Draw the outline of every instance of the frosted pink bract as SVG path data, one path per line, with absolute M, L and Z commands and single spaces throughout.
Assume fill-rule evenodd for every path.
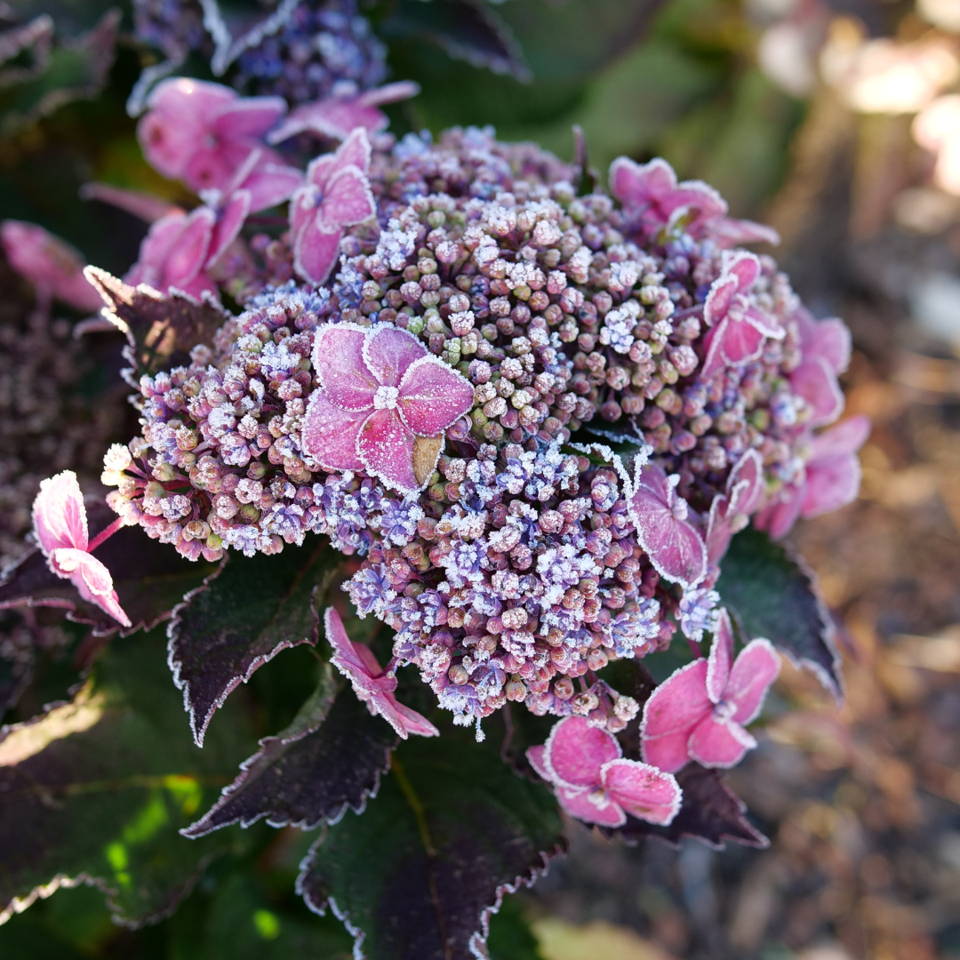
M 109 571 L 104 564 L 88 551 L 89 544 L 86 511 L 76 475 L 73 471 L 64 471 L 42 481 L 33 505 L 34 531 L 41 550 L 46 557 L 50 568 L 57 576 L 70 580 L 84 599 L 98 606 L 125 627 L 131 626 L 131 622 L 121 606 Z
M 425 464 L 416 460 L 417 437 L 436 438 L 472 408 L 474 391 L 468 381 L 438 358 L 428 353 L 424 345 L 408 332 L 386 325 L 368 329 L 351 323 L 325 324 L 315 332 L 313 362 L 319 386 L 309 399 L 302 430 L 302 449 L 327 470 L 364 470 L 390 487 L 404 493 L 416 492 L 427 482 L 441 450 L 439 445 Z
M 619 744 L 609 732 L 593 726 L 583 717 L 570 715 L 554 726 L 545 745 L 529 749 L 526 756 L 538 774 L 553 785 L 561 805 L 573 816 L 586 822 L 611 827 L 623 826 L 628 814 L 655 824 L 669 824 L 679 810 L 682 796 L 674 776 L 648 764 L 623 758 Z
M 394 695 L 398 682 L 394 675 L 385 673 L 368 646 L 351 641 L 339 613 L 330 606 L 325 612 L 325 623 L 327 639 L 334 651 L 331 662 L 351 683 L 358 698 L 364 702 L 372 714 L 382 716 L 393 728 L 400 737 L 405 739 L 411 734 L 429 737 L 439 735 L 437 728 L 422 715 L 399 703 Z

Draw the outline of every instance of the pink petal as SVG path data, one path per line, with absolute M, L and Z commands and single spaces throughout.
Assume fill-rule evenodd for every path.
M 238 237 L 245 221 L 251 210 L 251 197 L 248 191 L 241 190 L 231 195 L 224 208 L 220 211 L 213 229 L 209 250 L 206 261 L 207 266 L 213 265 Z
M 720 246 L 726 248 L 761 243 L 776 245 L 780 244 L 780 237 L 776 230 L 768 226 L 749 220 L 745 220 L 722 217 L 710 224 L 710 236 Z
M 381 714 L 400 736 L 405 740 L 409 734 L 427 737 L 439 736 L 439 730 L 425 716 L 398 702 L 394 696 L 390 695 L 381 703 Z
M 208 189 L 226 190 L 235 177 L 237 172 L 248 160 L 255 148 L 251 145 L 232 141 L 215 141 L 213 145 L 196 148 L 192 155 L 185 165 L 180 178 L 192 189 L 199 192 Z
M 355 166 L 365 175 L 369 169 L 371 150 L 370 141 L 366 131 L 362 126 L 358 125 L 349 135 L 340 146 L 336 152 L 336 157 L 338 169 L 343 169 L 351 165 Z
M 371 133 L 387 127 L 388 117 L 373 104 L 366 103 L 363 98 L 332 98 L 296 108 L 268 137 L 270 143 L 278 143 L 298 134 L 306 132 L 334 139 L 344 139 L 356 128 L 363 128 Z
M 706 659 L 700 658 L 679 669 L 656 688 L 644 706 L 641 728 L 642 753 L 645 761 L 667 772 L 676 772 L 688 761 L 687 742 L 694 727 L 712 712 L 713 706 L 706 692 L 706 678 L 708 666 Z
M 681 806 L 682 793 L 674 777 L 651 765 L 626 759 L 616 759 L 605 764 L 602 771 L 602 778 L 606 793 L 613 802 L 635 817 L 655 824 L 668 824 L 673 820 Z
M 376 205 L 366 177 L 357 167 L 350 166 L 334 174 L 328 184 L 318 210 L 318 218 L 320 225 L 329 228 L 348 226 L 364 222 L 376 215 Z
M 413 464 L 413 452 L 415 436 L 403 423 L 394 409 L 379 409 L 370 414 L 363 423 L 357 443 L 357 448 L 365 472 L 381 480 L 385 485 L 402 493 L 416 492 L 422 485 L 417 479 Z
M 365 362 L 364 354 L 369 329 L 352 323 L 328 323 L 319 327 L 315 333 L 312 354 L 312 360 L 316 376 L 330 402 L 346 410 L 371 412 L 375 393 L 380 384 Z
M 34 531 L 42 551 L 47 555 L 57 548 L 74 548 L 85 551 L 89 543 L 85 506 L 76 475 L 73 471 L 67 470 L 41 481 L 40 488 L 32 507 Z
M 351 676 L 378 679 L 384 672 L 369 647 L 364 644 L 356 643 L 350 639 L 339 613 L 334 607 L 327 607 L 324 616 L 326 638 L 335 652 L 331 662 L 338 661 L 337 666 L 343 672 L 345 668 Z
M 361 429 L 370 411 L 347 411 L 330 403 L 321 387 L 310 395 L 304 417 L 301 435 L 301 445 L 305 453 L 311 457 L 321 466 L 329 470 L 362 470 L 363 465 L 357 452 L 357 446 Z
M 714 326 L 725 318 L 738 293 L 739 285 L 736 277 L 723 274 L 713 282 L 704 303 L 704 318 L 707 326 Z
M 741 366 L 759 357 L 763 348 L 764 334 L 753 325 L 745 320 L 737 320 L 727 315 L 718 325 L 709 331 L 704 341 L 707 348 L 706 358 L 702 370 L 702 376 L 709 376 L 726 365 Z
M 237 99 L 237 93 L 231 88 L 220 84 L 183 77 L 177 77 L 165 80 L 158 84 L 148 99 L 148 108 L 167 111 L 180 122 L 184 123 L 196 118 L 210 122 L 218 113 Z
M 609 173 L 611 192 L 625 207 L 635 207 L 647 204 L 653 199 L 664 195 L 676 187 L 676 176 L 671 166 L 664 159 L 656 158 L 642 166 L 623 156 L 613 161 Z
M 552 779 L 549 771 L 546 766 L 545 757 L 545 745 L 537 745 L 526 750 L 526 756 L 534 770 L 542 779 L 549 781 Z
M 771 643 L 765 639 L 759 638 L 752 641 L 742 650 L 733 666 L 723 699 L 735 703 L 737 708 L 733 718 L 739 724 L 745 726 L 755 719 L 761 709 L 767 692 L 779 674 L 780 666 L 780 659 Z
M 161 281 L 164 289 L 171 287 L 183 289 L 199 274 L 205 264 L 212 240 L 215 217 L 212 211 L 207 208 L 201 207 L 192 212 L 186 219 L 182 230 L 160 268 Z M 159 220 L 157 226 L 164 222 Z
M 276 97 L 258 97 L 252 98 L 240 99 L 220 110 L 212 123 L 212 130 L 218 138 L 226 140 L 253 140 L 258 139 L 275 124 L 286 111 L 286 105 L 283 99 Z
M 694 223 L 711 221 L 727 212 L 727 203 L 715 189 L 702 181 L 690 180 L 679 183 L 677 189 L 660 202 L 668 216 L 680 209 L 692 208 L 696 212 Z
M 708 520 L 705 542 L 707 551 L 708 565 L 712 568 L 716 566 L 725 554 L 733 535 L 733 529 L 731 518 L 732 509 L 730 502 L 726 497 L 721 495 L 714 498 L 711 504 Z
M 584 822 L 613 828 L 621 826 L 627 821 L 624 811 L 599 790 L 583 789 L 570 789 L 558 786 L 556 793 L 562 807 L 571 815 Z
M 677 496 L 663 471 L 656 465 L 648 464 L 636 471 L 629 505 L 639 541 L 654 567 L 661 575 L 686 587 L 692 586 L 705 576 L 707 564 L 707 551 L 703 538 L 697 529 L 685 519 L 687 508 L 685 502 Z
M 739 763 L 746 751 L 756 746 L 756 740 L 734 721 L 723 720 L 710 716 L 700 723 L 689 738 L 689 756 L 703 766 L 729 768 Z
M 812 415 L 808 422 L 813 427 L 833 422 L 842 412 L 844 400 L 835 373 L 827 361 L 818 356 L 812 356 L 801 363 L 789 376 L 791 386 L 794 392 L 804 399 Z
M 733 634 L 729 615 L 726 609 L 721 609 L 717 622 L 717 627 L 708 660 L 708 667 L 706 681 L 706 690 L 711 701 L 715 704 L 724 699 L 733 660 Z
M 414 362 L 404 373 L 399 385 L 398 409 L 408 427 L 420 436 L 434 436 L 444 431 L 472 408 L 474 400 L 474 389 L 466 379 L 435 356 L 428 355 Z
M 250 213 L 255 213 L 275 206 L 289 199 L 302 184 L 304 175 L 294 167 L 271 163 L 266 163 L 255 167 L 243 180 L 241 187 L 250 193 L 251 199 Z
M 850 330 L 843 321 L 837 318 L 829 318 L 817 322 L 816 329 L 815 349 L 817 353 L 825 359 L 836 373 L 843 373 L 849 365 L 852 346 Z
M 379 384 L 390 386 L 397 386 L 406 370 L 417 360 L 427 355 L 427 350 L 423 343 L 406 330 L 386 324 L 380 324 L 365 339 L 363 347 L 363 358 L 367 367 L 373 374 Z
M 50 568 L 59 575 L 69 578 L 84 599 L 98 606 L 125 627 L 131 626 L 130 620 L 121 607 L 115 590 L 110 572 L 102 562 L 84 550 L 69 548 L 59 548 L 50 555 Z
M 342 230 L 325 231 L 319 228 L 314 218 L 306 222 L 303 229 L 294 235 L 294 265 L 298 274 L 317 285 L 324 283 L 338 261 L 342 234 Z
M 813 440 L 811 459 L 817 461 L 853 453 L 859 450 L 869 436 L 870 424 L 869 418 L 861 415 L 852 417 L 837 425 L 816 435 Z
M 752 288 L 760 274 L 760 264 L 758 259 L 755 255 L 745 252 L 740 252 L 733 254 L 725 254 L 723 266 L 724 274 L 736 277 L 738 292 L 744 293 Z
M 772 538 L 779 539 L 786 535 L 792 528 L 800 514 L 805 498 L 805 486 L 790 484 L 780 491 L 778 499 L 761 510 L 753 519 L 753 523 L 756 528 L 768 532 Z
M 747 516 L 753 513 L 764 491 L 763 462 L 761 456 L 756 450 L 751 449 L 744 453 L 731 470 L 727 483 L 727 490 L 730 495 L 731 509 L 734 513 Z
M 848 454 L 810 462 L 807 467 L 805 484 L 799 506 L 799 513 L 805 516 L 816 516 L 833 511 L 853 502 L 858 495 L 861 476 L 859 460 L 855 454 Z
M 578 716 L 570 716 L 559 721 L 552 729 L 545 746 L 545 764 L 555 782 L 570 788 L 593 788 L 601 783 L 600 773 L 603 764 L 621 756 L 621 750 L 615 738 L 605 730 L 590 725 L 586 718 Z

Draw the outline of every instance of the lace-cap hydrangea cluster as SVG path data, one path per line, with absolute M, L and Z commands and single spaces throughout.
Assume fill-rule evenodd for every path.
M 529 757 L 570 812 L 587 821 L 615 826 L 627 812 L 658 824 L 670 821 L 680 800 L 673 774 L 691 757 L 704 766 L 729 766 L 754 743 L 743 727 L 754 718 L 779 662 L 766 640 L 752 640 L 734 661 L 732 625 L 715 588 L 730 539 L 750 522 L 781 537 L 797 517 L 835 508 L 855 496 L 863 420 L 831 426 L 843 409 L 837 378 L 849 360 L 849 337 L 839 320 L 813 320 L 772 258 L 742 248 L 776 238 L 766 227 L 730 218 L 722 198 L 703 183 L 679 182 L 666 162 L 615 161 L 606 188 L 578 193 L 579 171 L 534 146 L 501 144 L 489 130 L 465 129 L 399 139 L 357 128 L 330 154 L 303 156 L 303 144 L 268 146 L 284 108 L 268 98 L 245 101 L 183 86 L 158 93 L 141 129 L 149 157 L 170 174 L 220 191 L 184 217 L 198 222 L 196 243 L 155 254 L 164 221 L 155 223 L 129 279 L 156 278 L 162 293 L 177 296 L 178 278 L 223 320 L 214 337 L 194 345 L 188 362 L 143 375 L 139 382 L 140 436 L 108 455 L 104 476 L 115 512 L 191 559 L 217 560 L 226 551 L 274 554 L 317 533 L 351 559 L 344 588 L 359 617 L 373 616 L 394 630 L 392 657 L 383 670 L 331 611 L 326 622 L 339 666 L 365 701 L 403 733 L 435 734 L 433 724 L 395 701 L 396 669 L 411 664 L 458 724 L 477 724 L 511 701 L 560 720 L 547 744 Z M 609 683 L 604 667 L 666 649 L 680 632 L 696 658 L 659 687 L 644 706 Z M 193 120 L 230 146 L 209 164 L 197 138 L 174 137 L 171 114 L 194 102 Z M 642 719 L 643 762 L 626 757 L 618 735 Z M 249 213 L 274 205 L 283 215 L 272 230 Z

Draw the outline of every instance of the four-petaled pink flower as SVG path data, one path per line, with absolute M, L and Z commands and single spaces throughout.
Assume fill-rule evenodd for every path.
M 364 222 L 376 215 L 376 206 L 367 177 L 370 159 L 370 144 L 365 130 L 358 128 L 351 133 L 334 154 L 328 154 L 315 159 L 307 168 L 305 185 L 296 191 L 291 202 L 290 217 L 295 269 L 304 278 L 318 285 L 325 281 L 338 260 L 342 235 L 345 227 Z
M 383 105 L 403 100 L 416 95 L 419 91 L 419 85 L 409 81 L 401 81 L 363 92 L 354 96 L 340 97 L 336 96 L 296 107 L 267 138 L 270 143 L 279 143 L 301 133 L 313 133 L 325 138 L 344 140 L 358 127 L 372 133 L 385 129 L 388 124 L 388 117 L 378 108 Z
M 131 622 L 120 605 L 110 572 L 103 563 L 92 555 L 92 551 L 118 528 L 119 521 L 104 531 L 91 542 L 88 537 L 86 510 L 75 472 L 68 470 L 43 480 L 33 505 L 33 521 L 36 538 L 52 572 L 63 579 L 70 579 L 83 598 L 99 607 L 125 627 L 131 626 Z
M 99 296 L 83 275 L 83 264 L 79 254 L 60 239 L 36 224 L 14 220 L 5 220 L 0 225 L 0 244 L 7 259 L 13 268 L 33 285 L 39 298 L 53 297 L 81 311 L 99 311 L 101 304 Z
M 773 647 L 767 639 L 754 639 L 733 661 L 733 637 L 729 614 L 723 609 L 719 615 L 715 637 L 708 659 L 700 658 L 678 670 L 657 687 L 644 706 L 641 734 L 643 756 L 646 761 L 665 771 L 676 772 L 691 759 L 706 767 L 732 767 L 741 760 L 746 751 L 756 746 L 756 741 L 744 728 L 759 714 L 767 691 L 778 675 L 780 662 Z
M 671 822 L 681 806 L 682 794 L 675 777 L 648 764 L 623 758 L 617 739 L 605 730 L 591 726 L 584 717 L 570 716 L 558 722 L 553 728 L 545 745 L 529 748 L 527 757 L 536 772 L 553 786 L 561 805 L 572 815 L 586 822 L 609 827 L 623 826 L 628 814 L 651 823 L 665 825 Z
M 443 432 L 472 408 L 474 392 L 469 382 L 432 353 L 408 331 L 385 324 L 369 328 L 346 323 L 322 325 L 315 333 L 312 361 L 319 386 L 309 398 L 302 429 L 302 449 L 324 469 L 363 471 L 404 494 L 422 489 L 434 471 L 441 449 Z
M 279 155 L 263 146 L 263 137 L 286 112 L 286 103 L 279 97 L 239 98 L 235 91 L 223 85 L 181 77 L 168 79 L 157 86 L 148 100 L 149 112 L 139 121 L 138 136 L 147 159 L 160 172 L 169 177 L 183 180 L 192 190 L 224 189 L 251 154 L 258 149 L 263 163 L 280 163 Z
M 659 466 L 649 463 L 642 466 L 638 463 L 628 497 L 628 509 L 637 532 L 638 540 L 657 572 L 669 580 L 680 583 L 684 588 L 690 588 L 703 579 L 707 568 L 707 552 L 701 533 L 688 518 L 689 504 L 675 492 L 680 475 L 667 476 Z
M 398 702 L 394 694 L 398 684 L 396 676 L 383 670 L 368 646 L 351 641 L 339 614 L 334 608 L 328 607 L 325 614 L 325 623 L 327 639 L 335 652 L 330 661 L 351 683 L 358 698 L 365 703 L 371 714 L 382 716 L 393 728 L 401 738 L 406 739 L 410 734 L 430 737 L 439 735 L 437 728 L 422 715 Z
M 719 574 L 719 563 L 725 553 L 734 534 L 745 526 L 750 515 L 756 510 L 764 491 L 763 462 L 757 450 L 748 450 L 736 463 L 728 476 L 724 494 L 716 495 L 711 504 L 707 523 L 706 542 L 710 581 L 714 582 Z
M 833 511 L 852 502 L 857 496 L 860 480 L 860 468 L 857 453 L 869 434 L 869 419 L 858 415 L 812 437 L 810 455 L 803 467 L 800 477 L 785 487 L 774 502 L 766 506 L 754 519 L 755 527 L 768 531 L 773 538 L 779 538 L 787 534 L 799 516 L 814 516 Z
M 783 339 L 784 331 L 773 317 L 764 313 L 750 303 L 747 296 L 761 273 L 759 260 L 749 253 L 724 254 L 723 272 L 713 283 L 704 302 L 704 321 L 710 328 L 704 340 L 706 352 L 701 375 L 708 377 L 726 365 L 739 366 L 757 358 L 762 352 L 765 338 Z

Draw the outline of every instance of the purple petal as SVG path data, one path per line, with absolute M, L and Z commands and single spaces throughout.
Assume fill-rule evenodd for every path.
M 380 480 L 389 487 L 403 493 L 410 493 L 419 490 L 421 485 L 416 476 L 413 465 L 413 451 L 415 436 L 403 423 L 394 409 L 379 409 L 370 414 L 363 423 L 357 443 L 357 449 L 365 471 Z
M 43 552 L 48 555 L 54 550 L 60 548 L 74 548 L 85 551 L 89 543 L 85 505 L 75 472 L 67 470 L 41 481 L 39 490 L 32 507 L 34 531 Z
M 426 347 L 414 335 L 403 329 L 383 324 L 374 329 L 366 338 L 363 347 L 363 358 L 368 369 L 372 372 L 379 384 L 390 386 L 397 386 L 406 370 L 417 360 L 426 355 Z
M 366 364 L 364 357 L 365 344 L 368 338 L 368 329 L 352 323 L 328 323 L 319 327 L 315 333 L 312 352 L 312 360 L 316 377 L 330 402 L 346 410 L 371 412 L 375 393 L 379 385 L 378 380 Z
M 767 692 L 779 674 L 780 666 L 780 659 L 771 643 L 767 639 L 759 638 L 754 640 L 743 649 L 737 658 L 729 677 L 724 696 L 726 700 L 735 703 L 737 708 L 733 718 L 738 723 L 745 726 L 755 719 L 761 709 Z
M 681 806 L 682 794 L 675 778 L 670 774 L 648 764 L 626 759 L 616 759 L 605 764 L 602 771 L 603 784 L 610 799 L 631 815 L 648 822 L 665 825 L 673 820 Z
M 387 694 L 381 702 L 381 714 L 400 736 L 405 740 L 409 734 L 427 737 L 439 736 L 439 730 L 426 718 L 416 711 L 398 702 L 392 694 Z
M 427 437 L 434 436 L 444 431 L 472 408 L 474 400 L 473 386 L 462 376 L 436 357 L 429 355 L 414 362 L 405 372 L 398 387 L 399 392 L 398 405 L 401 415 L 409 428 L 419 435 Z
M 591 726 L 585 717 L 571 716 L 559 721 L 552 729 L 545 746 L 545 765 L 555 782 L 570 788 L 593 788 L 601 784 L 600 770 L 603 764 L 621 756 L 621 750 L 615 738 L 605 730 Z
M 376 679 L 383 674 L 382 668 L 367 645 L 353 642 L 350 638 L 339 613 L 334 607 L 327 607 L 324 616 L 326 638 L 335 653 L 331 661 L 338 661 L 337 665 L 341 672 L 348 671 L 352 676 Z
M 60 576 L 69 578 L 84 599 L 98 606 L 125 627 L 131 626 L 131 621 L 121 607 L 110 572 L 102 562 L 83 550 L 71 548 L 60 548 L 53 551 L 50 556 L 50 568 Z
M 735 722 L 720 719 L 710 716 L 700 723 L 691 735 L 688 746 L 690 757 L 705 767 L 714 767 L 729 768 L 739 763 L 746 751 L 756 746 L 756 740 Z
M 731 470 L 727 483 L 727 490 L 730 497 L 731 512 L 749 517 L 755 509 L 764 490 L 763 461 L 757 450 L 748 450 L 737 462 Z
M 357 452 L 357 445 L 361 429 L 370 411 L 347 411 L 330 403 L 322 388 L 317 388 L 309 398 L 302 426 L 301 443 L 303 450 L 321 466 L 329 470 L 362 470 L 363 465 Z
M 241 99 L 221 109 L 212 124 L 212 129 L 216 136 L 225 140 L 256 140 L 265 134 L 286 112 L 286 103 L 279 97 L 257 97 Z

